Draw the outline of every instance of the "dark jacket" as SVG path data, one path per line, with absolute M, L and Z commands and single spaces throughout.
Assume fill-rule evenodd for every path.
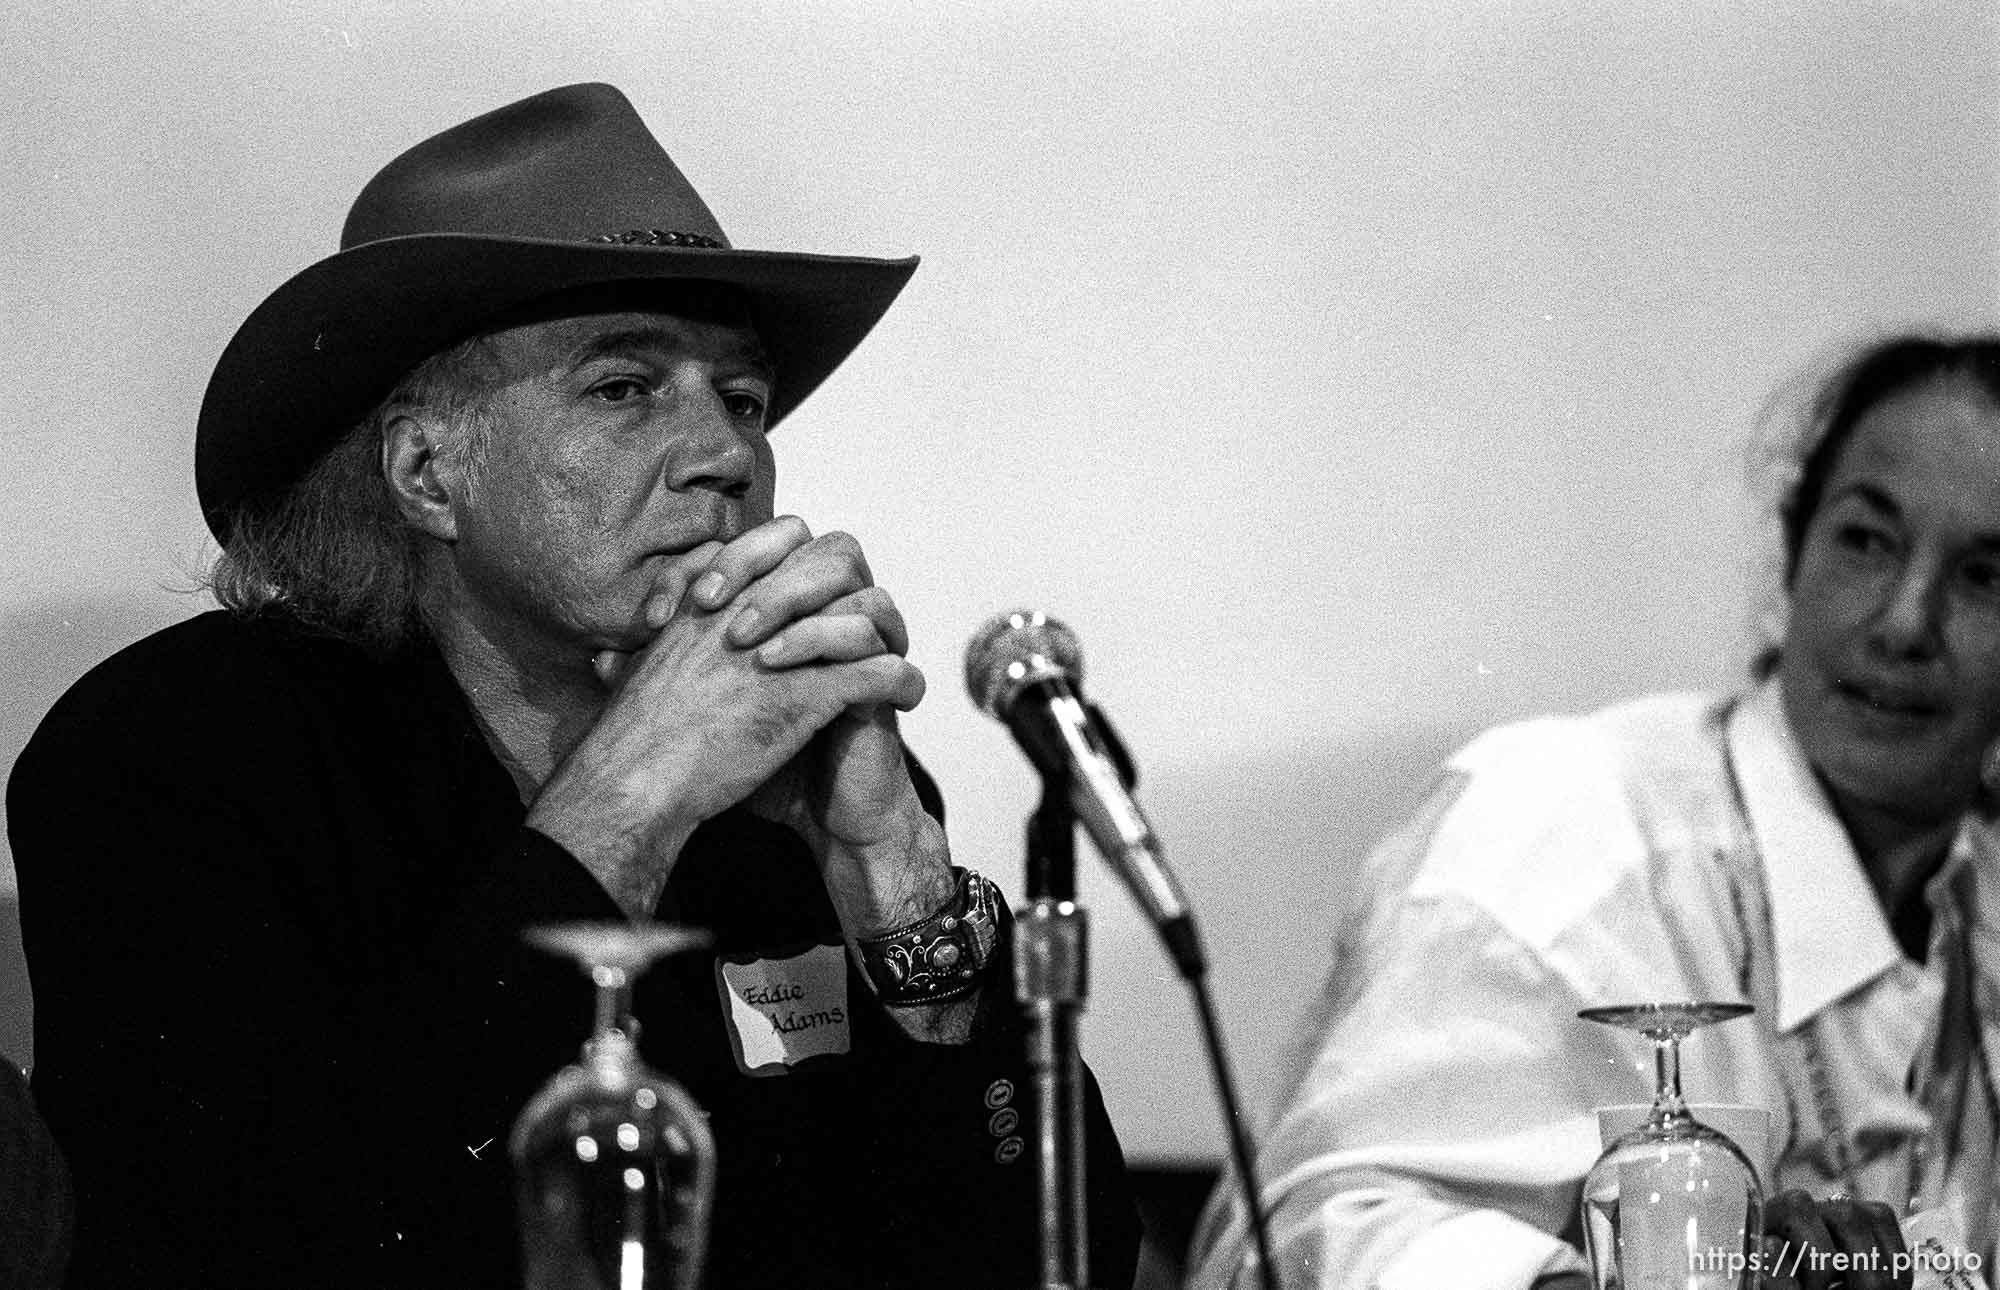
M 524 947 L 519 933 L 535 923 L 621 915 L 572 856 L 522 824 L 524 809 L 434 649 L 384 661 L 285 623 L 209 613 L 142 640 L 95 669 L 58 702 L 16 764 L 6 800 L 36 1006 L 36 1096 L 74 1171 L 80 1220 L 72 1286 L 517 1286 L 507 1133 L 530 1094 L 576 1054 L 590 1022 L 589 990 L 577 968 Z M 1035 1265 L 1034 1158 L 1004 1139 L 1036 1140 L 1017 1020 L 1003 1006 L 968 1047 L 920 1046 L 895 1031 L 850 965 L 851 1053 L 777 1076 L 744 1076 L 729 1048 L 712 953 L 665 961 L 642 982 L 636 1006 L 646 1060 L 686 1085 L 710 1114 L 721 1165 L 710 1286 L 1027 1285 Z M 807 848 L 792 832 L 732 810 L 699 828 L 675 868 L 657 916 L 714 929 L 718 954 L 767 953 L 840 940 L 838 925 Z M 1091 1089 L 1096 1280 L 1129 1285 L 1138 1240 L 1117 1146 Z M 1003 1092 L 1021 1122 L 993 1118 Z

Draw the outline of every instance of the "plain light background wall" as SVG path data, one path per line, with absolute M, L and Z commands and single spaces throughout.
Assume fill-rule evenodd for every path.
M 1032 779 L 1005 737 L 963 698 L 959 651 L 986 615 L 1020 603 L 1048 606 L 1082 634 L 1095 698 L 1115 714 L 1145 773 L 1144 793 L 1202 915 L 1242 1079 L 1262 1109 L 1280 1036 L 1321 973 L 1353 863 L 1454 743 L 1489 722 L 1665 687 L 1726 687 L 1742 676 L 1752 591 L 1766 566 L 1742 465 L 1754 411 L 1778 380 L 1835 341 L 1912 323 L 1992 325 L 2000 299 L 2000 14 L 1988 0 L 1579 5 L 1562 0 L 1402 4 L 710 3 L 392 0 L 14 3 L 0 22 L 10 75 L 0 91 L 0 342 L 7 496 L 0 518 L 0 768 L 62 688 L 121 642 L 206 607 L 189 589 L 208 554 L 191 487 L 191 428 L 209 367 L 239 320 L 279 281 L 332 249 L 348 202 L 381 162 L 434 130 L 555 83 L 603 78 L 624 87 L 741 246 L 926 257 L 911 288 L 873 338 L 780 434 L 781 506 L 859 535 L 910 619 L 933 692 L 906 730 L 948 789 L 957 856 L 1015 886 Z M 1088 1049 L 1132 1154 L 1152 1159 L 1219 1155 L 1221 1139 L 1186 1000 L 1110 879 L 1091 865 L 1083 894 L 1097 921 Z

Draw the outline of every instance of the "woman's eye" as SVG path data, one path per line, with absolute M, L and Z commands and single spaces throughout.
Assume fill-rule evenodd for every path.
M 2000 591 L 2000 561 L 1982 557 L 1964 561 L 1960 566 L 1960 576 L 1963 581 L 1977 591 L 1989 593 Z
M 1843 549 L 1860 553 L 1873 553 L 1887 550 L 1890 544 L 1888 535 L 1880 529 L 1865 525 L 1849 524 L 1836 529 L 1835 540 Z

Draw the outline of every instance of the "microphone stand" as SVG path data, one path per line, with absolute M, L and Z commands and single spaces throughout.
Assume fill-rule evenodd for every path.
M 1207 983 L 1207 962 L 1190 914 L 1157 929 L 1171 961 L 1189 988 L 1201 1026 L 1203 1039 L 1247 1213 L 1256 1259 L 1259 1286 L 1264 1290 L 1279 1290 L 1279 1279 L 1269 1243 L 1268 1224 L 1261 1203 L 1261 1189 L 1218 1018 Z M 1122 783 L 1129 789 L 1137 786 L 1136 764 L 1104 711 L 1090 704 L 1091 713 Z
M 1029 820 L 1026 834 L 1028 904 L 1017 912 L 1014 945 L 1016 996 L 1030 1022 L 1026 1057 L 1033 1077 L 1039 1121 L 1037 1164 L 1041 1290 L 1089 1290 L 1088 1227 L 1085 1181 L 1083 1086 L 1078 1030 L 1087 990 L 1087 915 L 1075 902 L 1075 818 L 1067 769 L 1044 769 L 1041 802 Z
M 1195 1000 L 1254 1242 L 1259 1281 L 1264 1290 L 1278 1289 L 1252 1153 L 1207 981 L 1207 965 L 1190 911 L 1138 806 L 1105 780 L 1115 777 L 1126 791 L 1136 785 L 1136 766 L 1102 712 L 1080 701 L 1081 654 L 1073 632 L 1040 611 L 1021 610 L 991 618 L 967 647 L 966 687 L 979 707 L 1008 726 L 1042 776 L 1042 799 L 1027 828 L 1027 906 L 1017 912 L 1014 961 L 1017 999 L 1031 1022 L 1027 1054 L 1041 1115 L 1038 1162 L 1042 1290 L 1089 1290 L 1082 1072 L 1077 1037 L 1086 984 L 1086 917 L 1075 902 L 1074 842 L 1079 800 L 1094 840 L 1139 902 Z M 1017 717 L 1016 705 L 1031 688 L 1047 713 Z

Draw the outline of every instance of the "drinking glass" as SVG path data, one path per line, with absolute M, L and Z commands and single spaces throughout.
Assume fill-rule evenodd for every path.
M 1679 1042 L 1700 1027 L 1752 1013 L 1750 1004 L 1651 1003 L 1582 1010 L 1585 1020 L 1639 1031 L 1654 1043 L 1656 1094 L 1646 1122 L 1608 1145 L 1585 1179 L 1582 1196 L 1582 1222 L 1594 1290 L 1732 1290 L 1757 1284 L 1751 1256 L 1760 1249 L 1762 1192 L 1755 1168 L 1735 1142 L 1691 1116 L 1681 1091 Z
M 578 961 L 596 986 L 596 1023 L 579 1062 L 561 1070 L 532 1098 L 512 1128 L 509 1148 L 515 1171 L 526 1290 L 696 1290 L 702 1277 L 714 1187 L 714 1148 L 704 1114 L 681 1086 L 646 1067 L 638 1055 L 630 1002 L 632 984 L 656 958 L 708 945 L 708 933 L 672 925 L 571 923 L 531 929 L 525 937 L 540 949 Z

